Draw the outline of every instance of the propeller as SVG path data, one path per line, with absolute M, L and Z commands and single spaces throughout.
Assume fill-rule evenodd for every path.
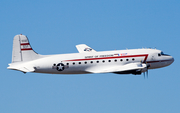
M 146 74 L 148 79 L 148 69 L 150 66 L 151 65 L 146 63 L 148 62 L 145 62 L 146 66 Z M 145 71 L 144 73 L 144 80 L 145 78 Z
M 148 63 L 144 61 L 146 65 L 145 69 L 147 69 L 143 72 L 144 76 L 144 80 L 145 78 L 145 76 L 146 74 L 148 79 L 148 69 L 150 66 L 150 64 L 146 64 Z M 141 65 L 143 63 L 141 59 L 140 61 Z

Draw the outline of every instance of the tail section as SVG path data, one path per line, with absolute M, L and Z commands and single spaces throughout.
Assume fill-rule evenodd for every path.
M 13 42 L 13 46 L 12 59 L 12 63 L 24 61 L 28 61 L 36 59 L 40 57 L 40 55 L 35 52 L 34 51 L 31 46 L 29 42 L 27 37 L 24 35 L 16 35 L 14 38 Z

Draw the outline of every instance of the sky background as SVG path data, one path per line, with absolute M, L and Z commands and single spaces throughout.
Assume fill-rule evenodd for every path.
M 56 0 L 28 0 L 0 0 L 0 54 L 1 58 L 0 73 L 0 113 L 121 113 L 176 113 L 180 112 L 180 77 L 179 70 L 180 55 L 179 51 L 180 45 L 180 0 L 174 0 L 106 0 Z M 50 54 L 73 53 L 78 53 L 74 45 L 81 44 L 86 44 L 98 51 L 128 49 L 147 47 L 155 48 L 162 50 L 166 53 L 171 55 L 175 58 L 175 62 L 171 65 L 167 67 L 153 70 L 149 70 L 149 79 L 144 79 L 143 74 L 139 76 L 131 75 L 121 75 L 109 73 L 103 74 L 60 75 L 30 73 L 24 74 L 18 71 L 7 70 L 8 65 L 11 61 L 13 37 L 18 34 L 22 34 L 27 35 L 34 50 L 40 54 L 46 55 Z

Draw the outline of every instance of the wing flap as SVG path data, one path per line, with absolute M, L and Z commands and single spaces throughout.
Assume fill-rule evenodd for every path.
M 147 67 L 146 64 L 138 63 L 130 63 L 128 64 L 119 66 L 119 65 L 108 67 L 110 66 L 99 67 L 95 66 L 97 67 L 94 67 L 86 69 L 87 72 L 94 73 L 109 73 L 116 72 L 127 71 L 134 70 L 143 69 Z

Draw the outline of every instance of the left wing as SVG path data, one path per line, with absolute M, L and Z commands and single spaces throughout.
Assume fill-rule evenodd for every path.
M 76 45 L 76 47 L 79 52 L 80 53 L 93 52 L 97 52 L 95 50 L 85 44 L 78 44 L 80 45 Z
M 124 65 L 108 66 L 109 65 L 103 66 L 99 66 L 101 67 L 97 66 L 90 68 L 86 69 L 87 72 L 94 73 L 111 73 L 115 72 L 128 71 L 142 69 L 144 69 L 148 66 L 145 64 L 143 64 L 140 62 L 136 63 L 131 63 Z

